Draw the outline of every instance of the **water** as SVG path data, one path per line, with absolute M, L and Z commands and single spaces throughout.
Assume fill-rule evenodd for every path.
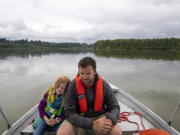
M 180 82 L 179 84 L 180 76 L 180 61 L 143 59 L 121 58 L 98 56 L 93 53 L 84 53 L 74 54 L 70 53 L 66 54 L 56 53 L 58 54 L 50 54 L 35 56 L 27 55 L 26 57 L 16 56 L 11 56 L 5 57 L 0 59 L 0 105 L 7 117 L 11 124 L 12 124 L 18 119 L 32 107 L 39 102 L 41 96 L 44 90 L 45 90 L 55 81 L 58 76 L 63 75 L 68 75 L 72 79 L 76 74 L 78 70 L 77 68 L 77 64 L 80 59 L 85 56 L 90 56 L 96 59 L 97 63 L 97 71 L 105 80 L 109 81 L 118 87 L 124 90 L 131 95 L 136 98 L 151 109 L 160 116 L 167 122 L 174 109 L 179 99 L 180 101 Z M 172 123 L 175 128 L 180 132 L 180 109 L 177 114 L 173 123 Z M 4 121 L 0 115 L 0 133 L 2 133 L 6 128 Z

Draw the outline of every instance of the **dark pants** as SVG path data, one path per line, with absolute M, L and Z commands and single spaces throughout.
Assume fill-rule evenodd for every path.
M 47 129 L 53 129 L 51 130 L 56 132 L 60 126 L 62 124 L 60 123 L 56 124 L 55 126 L 51 127 L 47 125 L 44 119 L 42 119 L 40 123 L 38 125 L 33 134 L 34 135 L 43 135 L 45 131 L 49 130 Z

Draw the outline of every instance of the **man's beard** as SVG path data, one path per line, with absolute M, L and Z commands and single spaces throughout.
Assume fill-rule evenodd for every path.
M 87 80 L 82 81 L 85 83 L 83 84 L 90 85 L 93 83 L 93 80 L 85 79 Z

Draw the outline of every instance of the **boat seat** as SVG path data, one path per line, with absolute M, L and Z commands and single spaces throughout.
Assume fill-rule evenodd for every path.
M 31 126 L 33 125 L 29 125 L 27 126 L 21 131 L 21 135 L 32 135 L 34 131 L 33 127 Z M 138 131 L 122 131 L 123 133 L 123 135 L 132 135 Z M 53 132 L 47 131 L 43 134 L 46 135 L 56 135 L 56 132 Z M 90 135 L 96 135 L 94 134 L 87 134 Z
M 26 126 L 21 132 L 21 135 L 32 135 L 34 131 L 34 127 L 33 129 L 32 125 L 30 125 Z M 56 135 L 56 133 L 54 132 L 47 131 L 43 134 L 46 135 Z
M 32 125 L 30 125 L 26 126 L 21 132 L 21 135 L 32 135 L 34 131 L 34 127 L 33 129 Z M 42 135 L 56 135 L 56 132 L 48 131 L 47 131 Z M 87 134 L 90 135 L 96 135 L 94 134 Z

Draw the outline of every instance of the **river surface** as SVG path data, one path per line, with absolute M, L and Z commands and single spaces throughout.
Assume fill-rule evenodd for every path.
M 77 64 L 80 59 L 85 56 L 90 56 L 96 59 L 97 65 L 97 72 L 106 80 L 110 82 L 128 93 L 140 101 L 151 109 L 166 121 L 169 119 L 177 103 L 180 98 L 180 61 L 176 60 L 146 59 L 139 58 L 134 59 L 128 58 L 121 58 L 98 56 L 93 53 L 79 53 L 75 54 L 69 53 L 54 53 L 56 54 L 36 55 L 27 55 L 26 57 L 18 56 L 7 56 L 0 59 L 0 105 L 11 124 L 12 124 L 17 120 L 31 108 L 38 103 L 43 92 L 45 90 L 61 75 L 66 75 L 73 79 L 78 71 Z M 180 108 L 174 119 L 172 125 L 180 132 Z M 6 129 L 6 125 L 0 114 L 0 135 Z

